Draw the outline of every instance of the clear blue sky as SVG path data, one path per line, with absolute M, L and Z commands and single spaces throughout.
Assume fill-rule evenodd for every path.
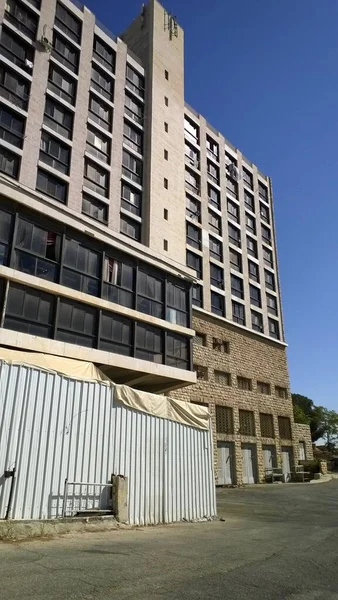
M 185 96 L 187 101 L 202 114 L 265 173 L 273 178 L 277 235 L 284 313 L 292 391 L 310 396 L 317 403 L 338 410 L 338 267 L 338 117 L 338 0 L 168 0 L 167 7 L 174 12 L 185 31 Z M 119 34 L 138 13 L 142 3 L 138 1 L 87 0 L 86 4 L 113 33 Z

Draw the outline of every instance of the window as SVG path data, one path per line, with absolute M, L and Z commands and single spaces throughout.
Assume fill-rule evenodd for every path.
M 164 294 L 164 281 L 157 277 L 141 270 L 139 270 L 137 280 L 137 300 L 136 309 L 143 313 L 145 313 L 158 318 L 163 318 L 163 312 L 164 304 L 163 306 Z
M 250 294 L 250 303 L 255 306 L 260 307 L 261 307 L 261 293 L 259 288 L 250 284 L 249 286 Z
M 255 258 L 259 257 L 258 256 L 257 244 L 256 240 L 252 239 L 251 237 L 247 236 L 247 253 Z
M 51 53 L 54 58 L 64 66 L 77 75 L 78 72 L 79 58 L 79 51 L 70 43 L 66 39 L 62 37 L 54 30 L 53 41 L 53 45 Z
M 222 371 L 219 371 L 215 370 L 214 372 L 215 382 L 222 385 L 231 386 L 231 377 L 230 373 Z
M 20 163 L 20 156 L 14 153 L 2 146 L 0 146 L 0 172 L 5 174 L 18 180 L 19 175 Z
M 215 292 L 211 291 L 211 312 L 218 315 L 223 316 L 221 317 L 225 316 L 225 297 Z
M 197 227 L 196 227 L 190 223 L 186 223 L 186 243 L 194 248 L 198 249 L 199 251 L 201 248 L 201 229 Z
M 206 139 L 207 155 L 215 160 L 219 161 L 219 145 L 208 135 L 207 134 Z
M 68 10 L 61 4 L 58 2 L 56 8 L 55 25 L 69 37 L 77 43 L 81 45 L 81 22 Z
M 198 222 L 199 224 L 201 221 L 201 203 L 196 199 L 195 199 L 188 195 L 186 195 L 186 216 Z
M 208 183 L 208 196 L 210 204 L 215 208 L 219 210 L 221 209 L 220 193 L 211 186 Z
M 237 167 L 237 161 L 235 157 L 234 157 L 229 153 L 225 151 L 225 159 L 227 167 L 232 165 Z
M 224 288 L 224 272 L 222 268 L 212 263 L 210 263 L 210 284 L 223 290 Z
M 4 140 L 4 141 L 17 147 L 22 148 L 23 144 L 24 133 L 25 127 L 25 119 L 16 113 L 12 111 L 3 105 L 0 105 L 0 139 Z
M 165 79 L 168 80 L 169 80 L 169 73 L 166 69 L 165 71 Z
M 7 0 L 5 7 L 5 18 L 24 34 L 35 42 L 37 30 L 38 18 L 34 13 L 29 10 L 21 3 L 19 3 L 15 0 Z
M 236 181 L 234 181 L 227 176 L 226 179 L 226 184 L 227 190 L 233 194 L 237 199 L 238 196 L 238 185 Z
M 265 270 L 265 284 L 267 288 L 273 291 L 275 291 L 275 278 L 274 274 L 269 271 Z
M 209 222 L 210 230 L 217 234 L 221 236 L 222 234 L 222 222 L 221 217 L 213 212 L 213 211 L 209 210 L 208 212 L 209 218 Z
M 164 188 L 167 189 L 168 189 L 168 179 L 166 178 L 164 178 Z
M 91 119 L 107 131 L 111 131 L 112 121 L 112 109 L 103 101 L 90 93 L 89 102 L 89 118 Z
M 163 362 L 163 337 L 162 332 L 160 329 L 141 323 L 137 323 L 136 328 L 136 348 L 135 357 L 138 358 L 162 364 Z
M 188 295 L 186 287 L 180 286 L 176 283 L 168 279 L 166 287 L 166 302 L 167 306 L 166 311 L 166 320 L 172 323 L 184 326 L 188 326 Z
M 63 265 L 60 283 L 76 290 L 95 296 L 100 296 L 101 270 L 101 258 L 99 253 L 84 245 L 78 241 L 67 237 L 64 242 Z
M 238 247 L 241 247 L 241 237 L 240 230 L 229 223 L 228 226 L 229 242 Z
M 255 218 L 250 215 L 247 212 L 245 216 L 246 224 L 246 229 L 251 232 L 251 233 L 256 234 L 256 222 Z
M 124 215 L 120 215 L 120 232 L 129 237 L 136 240 L 136 241 L 140 241 L 141 239 L 141 224 L 129 218 Z
M 164 129 L 167 134 L 169 130 L 169 128 L 168 123 L 166 122 L 164 122 Z
M 102 39 L 97 36 L 94 37 L 93 57 L 103 66 L 114 74 L 115 66 L 115 53 L 113 49 L 105 43 L 104 43 Z
M 279 432 L 280 438 L 289 440 L 292 439 L 291 430 L 291 426 L 290 419 L 287 417 L 278 416 L 278 422 Z
M 105 258 L 103 273 L 103 278 L 102 297 L 112 302 L 117 303 L 129 308 L 134 308 L 134 271 L 134 267 L 130 264 L 115 259 L 107 256 Z
M 197 284 L 193 284 L 192 289 L 192 305 L 202 308 L 203 308 L 203 287 Z
M 83 194 L 82 203 L 82 212 L 88 216 L 98 221 L 106 224 L 108 221 L 108 205 L 92 197 L 87 194 Z
M 27 110 L 30 90 L 30 86 L 29 82 L 22 78 L 15 72 L 8 68 L 7 66 L 0 64 L 0 96 L 8 100 L 20 108 Z
M 207 161 L 207 171 L 208 177 L 210 177 L 218 186 L 219 184 L 219 168 L 209 161 Z
M 259 196 L 268 203 L 268 191 L 265 185 L 263 185 L 259 180 L 258 184 L 258 188 Z
M 92 64 L 91 79 L 91 87 L 97 91 L 100 95 L 112 102 L 114 101 L 114 80 L 106 73 L 97 67 L 96 65 Z
M 169 100 L 167 96 L 164 96 L 165 103 L 165 107 L 166 105 L 168 108 L 169 104 Z
M 84 170 L 84 185 L 92 190 L 97 193 L 108 198 L 109 194 L 109 174 L 106 170 L 95 163 L 85 159 Z
M 275 386 L 275 392 L 277 396 L 278 397 L 283 399 L 287 399 L 288 397 L 288 392 L 287 388 L 278 386 Z
M 70 148 L 46 132 L 43 131 L 41 136 L 39 160 L 64 174 L 68 174 L 70 165 Z
M 269 208 L 265 206 L 261 201 L 260 203 L 260 215 L 262 220 L 269 224 L 270 223 Z
M 186 139 L 196 144 L 199 144 L 199 128 L 197 124 L 186 116 L 184 116 L 184 131 Z
M 269 328 L 269 333 L 270 337 L 277 339 L 280 339 L 279 328 L 279 323 L 273 319 L 268 318 Z
M 49 70 L 48 85 L 48 89 L 65 101 L 75 106 L 76 90 L 76 82 L 73 78 L 66 74 L 51 62 L 50 63 Z
M 109 138 L 96 129 L 88 125 L 87 132 L 86 151 L 96 158 L 106 163 L 110 163 L 111 143 Z
M 253 189 L 253 176 L 248 170 L 243 167 L 242 172 L 244 184 L 245 184 L 252 189 Z
M 185 183 L 186 187 L 196 194 L 200 195 L 200 180 L 199 176 L 193 173 L 193 172 L 186 168 L 185 171 Z
M 266 296 L 267 300 L 267 304 L 268 312 L 276 316 L 278 315 L 277 302 L 277 297 L 273 296 L 272 295 L 267 293 Z
M 130 319 L 108 312 L 102 311 L 100 326 L 100 334 L 99 349 L 105 351 L 130 356 L 132 352 L 133 323 Z
M 251 315 L 252 329 L 261 333 L 264 333 L 263 323 L 263 319 L 262 314 L 252 310 Z
M 235 275 L 231 275 L 231 294 L 238 297 L 242 299 L 244 299 L 244 289 L 243 280 Z
M 56 339 L 64 342 L 92 348 L 96 346 L 97 318 L 97 310 L 86 304 L 83 304 L 60 298 L 59 301 Z
M 135 71 L 127 64 L 126 71 L 126 87 L 131 90 L 142 98 L 144 98 L 144 78 L 140 74 Z
M 57 133 L 67 138 L 68 139 L 72 139 L 73 123 L 73 113 L 65 108 L 65 107 L 52 99 L 46 96 L 46 100 L 44 116 L 44 122 L 48 127 L 52 129 Z
M 166 334 L 166 364 L 177 368 L 184 369 L 189 369 L 190 347 L 190 342 L 189 338 L 168 332 Z
M 260 424 L 261 436 L 265 438 L 274 438 L 275 436 L 273 420 L 273 416 L 272 414 L 260 413 Z
M 198 169 L 199 169 L 200 163 L 200 157 L 199 152 L 195 149 L 186 141 L 185 142 L 185 158 L 188 163 L 192 166 Z
M 230 352 L 230 343 L 221 339 L 217 338 L 213 338 L 212 340 L 212 344 L 213 350 L 218 350 L 216 351 L 223 352 L 229 354 Z
M 1 38 L 0 39 L 1 54 L 10 61 L 20 68 L 31 73 L 33 68 L 34 60 L 34 52 L 33 47 L 24 41 L 22 37 L 18 37 L 9 29 L 4 26 L 2 26 Z
M 233 411 L 231 407 L 216 405 L 215 410 L 216 408 L 216 432 L 222 434 L 234 434 Z
M 37 178 L 36 189 L 45 194 L 65 204 L 67 200 L 68 188 L 68 184 L 64 181 L 56 177 L 50 173 L 41 169 L 38 169 Z
M 238 205 L 230 200 L 227 200 L 227 208 L 228 218 L 238 223 L 239 223 L 240 219 L 239 214 L 240 214 Z
M 28 288 L 17 284 L 11 283 L 9 287 L 4 325 L 5 328 L 36 336 L 47 338 L 51 338 L 53 334 L 54 306 L 54 296 L 32 288 Z
M 239 410 L 239 425 L 240 425 L 239 429 L 240 435 L 249 436 L 255 436 L 255 428 L 254 413 L 251 411 L 243 410 Z
M 248 192 L 244 189 L 244 201 L 246 205 L 246 207 L 252 211 L 253 212 L 255 212 L 254 197 Z
M 206 346 L 206 335 L 198 332 L 196 332 L 195 336 L 193 339 L 193 344 L 197 346 Z
M 164 149 L 164 159 L 167 160 L 168 160 L 168 150 L 166 149 Z
M 58 281 L 60 257 L 61 237 L 54 232 L 36 225 L 20 217 L 19 216 L 15 243 L 15 249 L 14 262 L 15 268 L 25 273 L 54 282 Z
M 140 125 L 143 125 L 143 107 L 142 103 L 138 102 L 128 94 L 126 92 L 125 97 L 125 113 L 134 121 Z
M 273 257 L 272 250 L 269 249 L 263 246 L 263 258 L 266 265 L 272 268 L 273 268 Z
M 186 260 L 187 266 L 196 271 L 196 275 L 198 279 L 202 279 L 202 258 L 199 256 L 193 253 L 194 252 L 187 251 L 186 256 Z
M 0 265 L 8 265 L 10 245 L 12 237 L 14 219 L 14 215 L 4 210 L 0 209 Z
M 136 183 L 142 186 L 142 174 L 143 168 L 142 161 L 134 157 L 124 150 L 123 150 L 122 173 L 127 177 Z
M 242 390 L 245 391 L 251 391 L 252 389 L 252 380 L 244 377 L 238 376 L 237 377 L 237 387 Z
M 231 248 L 229 248 L 230 267 L 240 272 L 242 272 L 242 255 Z
M 121 207 L 138 216 L 141 216 L 142 202 L 142 193 L 138 190 L 133 189 L 132 187 L 123 182 L 122 181 L 121 196 Z
M 271 231 L 269 228 L 262 224 L 261 226 L 262 236 L 263 240 L 270 245 L 271 245 Z
M 201 381 L 207 381 L 208 379 L 208 368 L 204 366 L 195 364 L 194 367 L 194 371 L 196 372 L 197 380 Z
M 244 305 L 234 301 L 232 301 L 232 317 L 233 321 L 241 325 L 245 326 L 245 309 Z
M 223 258 L 223 247 L 222 242 L 211 236 L 209 236 L 209 249 L 210 257 L 211 257 L 221 262 L 222 262 Z
M 271 388 L 270 384 L 265 382 L 257 381 L 257 392 L 266 395 L 270 395 L 271 393 Z

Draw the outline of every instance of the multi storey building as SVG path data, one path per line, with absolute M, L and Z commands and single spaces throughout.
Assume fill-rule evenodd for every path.
M 120 39 L 113 36 L 88 8 L 69 0 L 0 0 L 0 345 L 88 360 L 100 365 L 112 379 L 148 391 L 174 394 L 179 398 L 208 404 L 214 421 L 215 455 L 219 483 L 258 481 L 263 478 L 265 466 L 284 460 L 285 466 L 299 455 L 299 430 L 295 436 L 283 328 L 275 237 L 271 182 L 199 114 L 184 103 L 184 34 L 174 18 L 155 0 L 150 0 Z

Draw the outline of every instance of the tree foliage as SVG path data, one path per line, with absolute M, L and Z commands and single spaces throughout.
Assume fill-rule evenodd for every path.
M 311 398 L 298 394 L 292 394 L 292 398 L 295 422 L 310 425 L 312 441 L 315 442 L 321 438 L 325 439 L 327 446 L 334 446 L 338 441 L 338 413 L 321 406 L 316 406 Z

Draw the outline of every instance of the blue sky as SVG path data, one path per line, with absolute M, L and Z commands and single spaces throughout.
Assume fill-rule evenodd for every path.
M 338 238 L 337 234 L 338 214 L 338 72 L 338 2 L 334 0 L 228 0 L 168 0 L 168 8 L 175 13 L 185 32 L 185 96 L 187 101 L 202 114 L 265 173 L 273 178 L 278 250 L 292 391 L 310 396 L 317 403 L 338 410 L 337 388 L 338 376 L 338 313 L 337 306 L 338 284 Z M 139 12 L 141 4 L 138 0 L 124 2 L 101 0 L 87 0 L 86 4 L 114 34 L 121 32 Z

